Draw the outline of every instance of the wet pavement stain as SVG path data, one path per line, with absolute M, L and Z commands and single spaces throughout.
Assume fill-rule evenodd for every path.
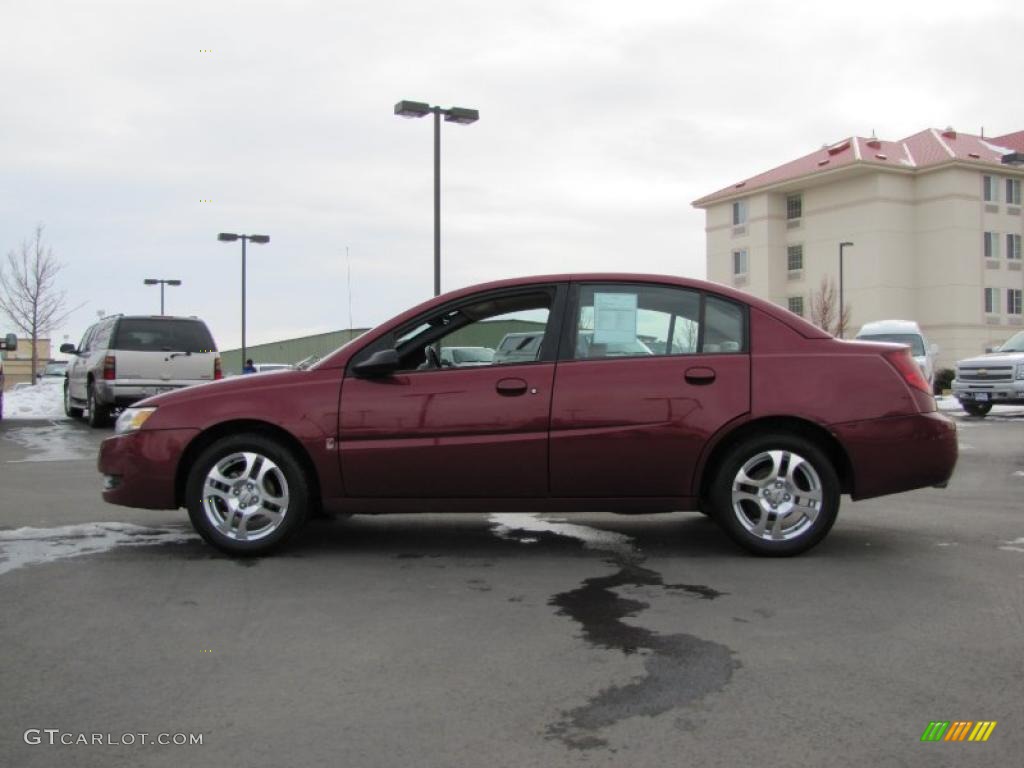
M 665 584 L 660 574 L 639 564 L 643 557 L 617 558 L 609 562 L 621 567 L 615 574 L 587 579 L 576 589 L 555 595 L 548 603 L 581 625 L 583 639 L 591 646 L 643 656 L 645 675 L 637 681 L 604 689 L 582 706 L 563 713 L 562 719 L 548 726 L 547 736 L 561 741 L 570 748 L 586 750 L 608 747 L 608 742 L 597 734 L 599 730 L 629 717 L 658 715 L 698 700 L 724 687 L 740 664 L 727 646 L 686 634 L 663 635 L 640 626 L 625 623 L 622 619 L 635 617 L 649 607 L 648 603 L 618 595 L 614 590 L 622 587 L 661 588 L 685 593 L 699 599 L 714 599 L 725 594 L 703 585 Z

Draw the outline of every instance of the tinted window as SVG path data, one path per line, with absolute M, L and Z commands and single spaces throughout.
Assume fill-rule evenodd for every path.
M 742 352 L 746 350 L 744 311 L 739 304 L 709 296 L 705 301 L 702 353 L 731 353 Z
M 118 322 L 114 340 L 111 348 L 124 351 L 177 351 L 197 353 L 215 351 L 214 342 L 205 324 L 197 320 L 123 319 Z

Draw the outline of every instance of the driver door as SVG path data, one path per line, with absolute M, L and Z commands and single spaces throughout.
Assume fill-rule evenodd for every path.
M 402 360 L 398 372 L 370 379 L 354 375 L 350 364 L 342 387 L 339 428 L 341 469 L 347 495 L 354 497 L 395 498 L 529 498 L 548 494 L 548 431 L 560 310 L 566 290 L 564 285 L 541 285 L 483 294 L 445 306 L 415 320 L 354 356 L 354 365 L 381 348 L 396 348 Z M 510 338 L 515 341 L 530 335 L 543 337 L 531 356 L 494 354 Z M 476 350 L 471 354 L 455 354 L 455 350 Z

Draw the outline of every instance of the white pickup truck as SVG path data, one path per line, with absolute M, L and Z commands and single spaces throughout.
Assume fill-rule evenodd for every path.
M 1024 405 L 1024 330 L 984 355 L 959 361 L 956 365 L 956 375 L 952 385 L 953 393 L 968 414 L 984 418 L 995 404 Z

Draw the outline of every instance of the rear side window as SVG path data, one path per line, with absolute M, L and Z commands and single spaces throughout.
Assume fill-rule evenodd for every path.
M 176 351 L 198 353 L 216 351 L 215 344 L 205 324 L 197 320 L 123 319 L 118 323 L 111 348 L 123 351 Z

